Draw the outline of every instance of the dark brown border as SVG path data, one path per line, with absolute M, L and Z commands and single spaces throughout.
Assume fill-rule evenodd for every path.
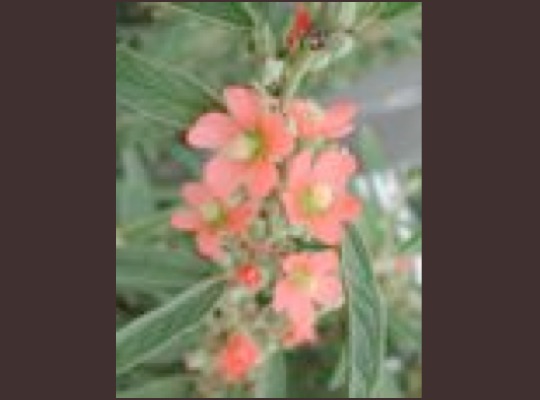
M 529 365 L 538 335 L 537 329 L 530 329 L 531 319 L 538 320 L 537 300 L 538 279 L 523 277 L 522 271 L 537 270 L 537 254 L 531 254 L 538 246 L 536 233 L 529 233 L 525 227 L 537 219 L 538 199 L 530 195 L 530 185 L 537 186 L 535 162 L 538 146 L 524 143 L 524 138 L 537 136 L 537 102 L 523 92 L 537 86 L 538 62 L 529 57 L 537 46 L 532 31 L 538 14 L 517 4 L 424 2 L 424 144 L 425 216 L 424 253 L 425 263 L 424 327 L 425 331 L 424 394 L 426 398 L 512 397 L 534 393 L 537 367 Z
M 4 179 L 3 194 L 5 215 L 3 248 L 5 257 L 2 263 L 4 302 L 3 334 L 5 351 L 3 357 L 7 369 L 3 381 L 3 393 L 13 392 L 23 398 L 50 396 L 58 398 L 110 398 L 114 397 L 113 342 L 110 331 L 115 319 L 111 307 L 115 290 L 112 229 L 113 209 L 112 205 L 113 185 L 110 171 L 114 161 L 114 76 L 113 67 L 114 51 L 112 37 L 114 19 L 114 2 L 73 3 L 69 2 L 13 2 L 3 5 L 4 22 L 2 56 L 4 84 L 3 129 Z

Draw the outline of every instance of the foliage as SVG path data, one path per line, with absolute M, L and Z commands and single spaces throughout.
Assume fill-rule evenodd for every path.
M 291 22 L 291 9 L 282 3 L 226 2 L 131 3 L 117 2 L 116 59 L 117 160 L 116 185 L 117 298 L 116 302 L 117 398 L 198 398 L 195 388 L 196 378 L 190 375 L 191 350 L 200 342 L 202 322 L 211 316 L 225 289 L 221 269 L 197 255 L 191 239 L 168 228 L 171 212 L 178 206 L 177 187 L 180 182 L 200 175 L 201 156 L 185 146 L 185 129 L 204 111 L 222 106 L 220 92 L 226 84 L 248 82 L 281 91 L 275 76 L 280 75 L 285 33 Z M 421 286 L 410 268 L 422 253 L 421 170 L 403 171 L 387 165 L 377 134 L 366 127 L 359 135 L 354 146 L 364 162 L 364 171 L 353 187 L 364 200 L 363 218 L 351 228 L 342 248 L 344 282 L 347 286 L 347 307 L 324 318 L 321 346 L 276 354 L 259 369 L 252 394 L 244 388 L 232 388 L 229 397 L 292 398 L 400 398 L 421 397 L 422 340 L 421 319 Z M 325 94 L 354 82 L 365 72 L 403 54 L 421 50 L 421 2 L 376 2 L 366 3 L 310 3 L 311 11 L 323 21 L 325 30 L 340 30 L 323 51 L 318 52 L 300 76 L 284 72 L 288 86 L 308 94 Z M 379 181 L 394 183 L 398 190 L 389 207 Z

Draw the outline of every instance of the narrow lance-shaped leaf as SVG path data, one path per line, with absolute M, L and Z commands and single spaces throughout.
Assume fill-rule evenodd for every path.
M 348 362 L 349 384 L 349 398 L 370 398 L 379 380 L 384 355 L 385 335 L 385 309 L 378 291 L 371 261 L 361 237 L 356 228 L 350 228 L 344 242 L 342 251 L 344 276 L 347 291 L 349 314 L 349 351 Z
M 170 128 L 179 130 L 191 123 L 193 119 L 209 108 L 219 103 L 219 97 L 214 90 L 208 87 L 187 71 L 171 66 L 163 62 L 139 53 L 123 45 L 117 45 L 116 52 L 116 103 L 120 106 Z
M 117 180 L 116 188 L 117 220 L 121 222 L 126 222 L 152 213 L 155 207 L 155 203 L 150 182 L 150 178 L 139 153 L 132 147 L 125 147 L 122 152 L 122 160 L 124 175 L 124 180 Z
M 175 374 L 171 376 L 157 378 L 149 381 L 140 386 L 124 391 L 117 393 L 115 398 L 183 398 L 185 397 L 189 386 L 187 382 L 179 377 L 177 374 Z
M 171 3 L 180 10 L 191 13 L 196 17 L 211 23 L 217 23 L 231 28 L 250 29 L 253 25 L 253 20 L 250 14 L 250 5 L 245 2 L 187 2 L 183 1 L 181 2 Z
M 200 258 L 186 243 L 177 250 L 159 250 L 141 247 L 134 247 L 116 248 L 116 286 L 121 288 L 136 289 L 186 289 L 198 283 L 219 271 L 219 267 Z
M 151 359 L 153 355 L 157 354 L 182 332 L 187 332 L 200 324 L 208 313 L 215 305 L 223 291 L 223 284 L 215 280 L 207 280 L 173 298 L 168 304 L 146 314 L 119 331 L 116 335 L 116 372 L 117 376 L 127 372 L 138 365 Z
M 256 398 L 287 398 L 287 383 L 286 362 L 284 352 L 277 352 L 268 358 L 264 364 L 261 367 L 259 371 L 256 387 Z

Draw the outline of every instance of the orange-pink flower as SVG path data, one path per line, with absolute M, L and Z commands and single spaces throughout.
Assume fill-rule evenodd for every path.
M 288 328 L 283 338 L 283 344 L 287 347 L 292 348 L 304 345 L 310 345 L 314 344 L 318 341 L 318 337 L 315 325 L 315 321 L 294 321 L 290 320 Z
M 218 357 L 217 364 L 218 371 L 225 381 L 232 383 L 236 383 L 245 380 L 250 371 L 260 362 L 261 354 L 259 347 L 251 337 L 243 334 L 233 334 L 228 340 L 225 346 Z
M 218 112 L 214 112 L 203 115 L 195 124 L 188 133 L 187 139 L 190 145 L 199 148 L 216 150 L 218 154 L 208 163 L 209 180 L 216 185 L 234 186 L 240 182 L 245 184 L 253 197 L 260 198 L 267 196 L 278 184 L 278 171 L 275 164 L 281 161 L 293 151 L 294 139 L 287 129 L 284 117 L 277 113 L 269 110 L 254 90 L 241 87 L 228 87 L 225 91 L 225 98 L 228 114 Z
M 296 100 L 291 105 L 289 109 L 289 114 L 292 118 L 295 124 L 297 134 L 301 137 L 310 139 L 321 138 L 335 139 L 343 137 L 349 134 L 353 131 L 356 117 L 359 111 L 358 107 L 355 103 L 347 101 L 341 101 L 334 104 L 326 111 L 313 102 L 308 100 Z
M 343 232 L 343 224 L 354 220 L 362 209 L 359 200 L 348 193 L 347 188 L 350 179 L 357 167 L 354 157 L 344 150 L 329 150 L 320 154 L 315 161 L 311 152 L 305 151 L 296 156 L 291 163 L 286 190 L 283 195 L 283 200 L 289 220 L 292 224 L 301 225 L 307 227 L 314 237 L 329 245 L 337 245 L 341 240 Z
M 199 251 L 202 255 L 217 261 L 221 260 L 224 255 L 222 244 L 223 237 L 228 234 L 239 234 L 246 230 L 256 214 L 257 204 L 253 201 L 247 201 L 239 202 L 235 195 L 236 187 L 229 185 L 218 185 L 208 179 L 208 175 L 206 171 L 204 181 L 199 183 L 186 183 L 181 190 L 181 195 L 185 201 L 187 207 L 178 211 L 172 216 L 171 223 L 173 227 L 180 230 L 196 232 L 197 246 Z
M 339 258 L 335 251 L 329 250 L 323 252 L 289 254 L 283 262 L 283 276 L 278 282 L 275 289 L 273 306 L 276 312 L 285 314 L 290 322 L 290 330 L 285 341 L 290 345 L 298 345 L 306 342 L 310 343 L 316 340 L 315 326 L 317 309 L 321 307 L 336 307 L 340 305 L 343 297 L 341 282 L 339 278 Z

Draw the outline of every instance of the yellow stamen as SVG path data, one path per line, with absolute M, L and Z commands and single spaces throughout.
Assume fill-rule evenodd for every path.
M 199 210 L 204 221 L 212 225 L 217 225 L 224 221 L 225 215 L 223 208 L 218 202 L 212 201 L 214 202 L 209 202 L 204 204 L 200 206 Z
M 320 183 L 314 185 L 307 189 L 303 196 L 302 200 L 304 211 L 310 214 L 319 214 L 324 212 L 328 210 L 332 205 L 334 201 L 334 194 L 332 189 L 329 185 Z
M 257 157 L 261 150 L 262 146 L 261 135 L 256 132 L 251 132 L 240 135 L 233 140 L 229 145 L 226 150 L 226 155 L 231 159 L 237 161 L 248 161 L 252 160 Z
M 314 289 L 316 282 L 313 275 L 310 271 L 306 266 L 299 266 L 293 270 L 290 276 L 291 281 L 293 285 L 300 289 L 304 291 L 311 291 Z

